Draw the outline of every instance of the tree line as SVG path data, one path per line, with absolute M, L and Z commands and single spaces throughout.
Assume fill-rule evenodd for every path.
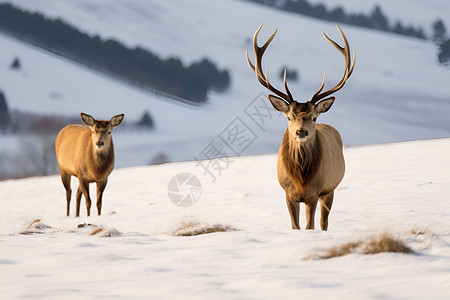
M 444 24 L 442 20 L 437 20 L 433 25 L 433 39 L 435 42 L 439 47 L 439 51 L 438 56 L 439 62 L 446 65 L 450 64 L 450 38 L 448 37 L 446 29 Z
M 97 36 L 92 37 L 58 19 L 54 20 L 46 18 L 38 13 L 30 13 L 17 8 L 9 4 L 0 4 L 0 30 L 7 34 L 31 43 L 94 69 L 116 77 L 148 90 L 156 90 L 194 102 L 206 102 L 208 90 L 224 90 L 230 85 L 230 76 L 227 70 L 220 70 L 209 59 L 204 59 L 189 66 L 184 66 L 178 58 L 161 59 L 149 51 L 140 47 L 131 49 L 112 39 L 104 40 Z
M 407 26 L 397 20 L 392 26 L 383 12 L 379 5 L 375 5 L 370 14 L 356 13 L 347 13 L 340 5 L 332 9 L 328 9 L 325 5 L 320 3 L 315 5 L 310 3 L 306 0 L 246 0 L 248 1 L 273 7 L 279 9 L 296 13 L 328 21 L 347 24 L 389 32 L 424 39 L 428 38 L 421 27 L 414 27 L 410 25 Z M 432 25 L 433 32 L 430 38 L 439 46 L 438 59 L 441 64 L 450 64 L 450 40 L 447 36 L 445 25 L 441 19 L 437 19 Z
M 396 22 L 394 26 L 390 25 L 380 6 L 376 5 L 370 14 L 366 15 L 362 13 L 347 13 L 340 5 L 333 9 L 329 9 L 322 3 L 314 5 L 305 0 L 288 0 L 284 1 L 274 0 L 247 0 L 250 1 L 284 10 L 324 20 L 353 25 L 368 28 L 400 34 L 419 38 L 426 39 L 423 29 L 419 27 L 416 28 L 410 25 L 406 26 L 399 21 Z

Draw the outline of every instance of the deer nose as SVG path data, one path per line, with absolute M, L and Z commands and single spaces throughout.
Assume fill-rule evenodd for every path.
M 95 144 L 99 147 L 100 147 L 104 146 L 104 142 L 103 141 L 99 141 Z
M 296 132 L 297 136 L 301 138 L 303 138 L 307 137 L 309 133 L 308 130 L 304 129 L 298 129 Z

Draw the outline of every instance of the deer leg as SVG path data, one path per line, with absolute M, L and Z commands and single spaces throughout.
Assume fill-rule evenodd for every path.
M 333 202 L 334 195 L 334 191 L 331 192 L 325 195 L 320 198 L 321 208 L 321 218 L 320 220 L 321 230 L 326 231 L 328 227 L 328 218 Z
M 90 216 L 91 200 L 89 193 L 89 182 L 87 181 L 80 181 L 80 186 L 83 194 L 84 194 L 86 202 L 87 216 Z
M 306 202 L 305 201 L 306 217 L 306 229 L 314 229 L 315 227 L 315 223 L 314 218 L 315 220 L 315 214 L 317 203 L 317 199 L 313 199 L 313 200 Z
M 67 211 L 67 216 L 69 216 L 70 209 L 71 193 L 72 193 L 71 188 L 71 175 L 68 174 L 62 171 L 61 172 L 61 177 L 64 188 L 65 186 L 66 192 Z
M 101 215 L 102 203 L 102 199 L 103 193 L 107 183 L 107 180 L 103 181 L 105 182 L 98 182 L 97 185 L 97 209 L 99 217 Z
M 82 190 L 81 185 L 80 185 L 77 190 L 76 199 L 76 217 L 79 217 L 80 210 L 80 206 L 82 194 Z
M 300 210 L 299 206 L 299 202 L 292 200 L 287 197 L 286 196 L 288 210 L 290 215 L 291 221 L 292 229 L 300 229 L 299 218 L 299 210 Z

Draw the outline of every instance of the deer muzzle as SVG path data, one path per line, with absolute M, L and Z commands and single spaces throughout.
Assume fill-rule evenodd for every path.
M 308 138 L 309 133 L 308 130 L 304 129 L 300 129 L 296 130 L 296 140 L 299 142 L 303 142 L 307 140 Z

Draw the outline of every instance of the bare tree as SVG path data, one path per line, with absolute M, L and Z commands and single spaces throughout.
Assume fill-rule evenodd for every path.
M 19 177 L 42 176 L 49 175 L 57 173 L 57 165 L 54 144 L 55 139 L 53 135 L 33 135 L 29 136 L 24 136 L 19 144 L 20 149 L 17 155 L 12 159 L 15 166 L 15 172 L 14 177 Z

